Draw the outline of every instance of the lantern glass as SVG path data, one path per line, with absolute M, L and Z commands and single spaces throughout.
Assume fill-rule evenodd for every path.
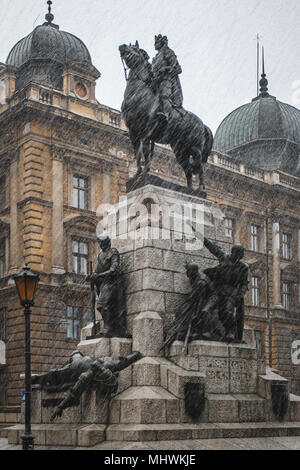
M 22 305 L 33 305 L 36 288 L 39 280 L 39 276 L 33 273 L 28 266 L 25 266 L 22 272 L 14 277 L 15 282 L 16 286 L 20 299 Z

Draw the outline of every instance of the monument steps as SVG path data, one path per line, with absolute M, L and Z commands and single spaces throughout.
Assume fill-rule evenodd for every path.
M 161 387 L 155 386 L 137 386 L 128 389 L 115 397 L 110 404 L 110 423 L 138 424 L 176 422 L 178 422 L 178 410 L 179 408 L 178 399 L 173 395 Z
M 7 428 L 11 426 L 13 426 L 20 421 L 20 417 L 21 407 L 19 406 L 0 406 L 0 438 L 6 438 L 7 436 Z
M 287 422 L 281 423 L 276 422 L 246 423 L 214 423 L 148 424 L 117 424 L 103 425 L 95 424 L 82 426 L 67 424 L 45 424 L 41 425 L 35 424 L 32 425 L 32 431 L 35 436 L 35 446 L 68 446 L 73 447 L 77 446 L 90 447 L 104 441 L 148 441 L 202 439 L 233 438 L 268 437 L 300 436 L 300 422 Z M 24 432 L 24 425 L 17 425 L 7 429 L 8 441 L 11 445 L 21 445 L 21 437 Z
M 115 396 L 110 403 L 110 415 L 109 422 L 113 424 L 135 424 L 184 423 L 192 423 L 193 419 L 186 411 L 184 396 L 180 398 L 159 386 L 136 386 L 129 388 L 123 392 Z M 274 414 L 271 401 L 263 398 L 256 394 L 218 394 L 206 393 L 203 410 L 197 421 L 201 423 L 259 423 L 267 421 L 271 423 L 278 422 L 278 418 Z M 300 400 L 296 400 L 290 399 L 290 406 L 285 418 L 287 421 L 291 420 L 300 421 Z
M 234 438 L 267 437 L 300 436 L 300 422 L 292 422 L 276 423 L 262 422 L 260 423 L 199 423 L 195 424 L 191 423 L 171 424 L 110 424 L 106 430 L 106 441 L 143 441 L 178 440 L 201 439 Z
M 71 447 L 79 446 L 83 446 L 83 447 L 95 445 L 105 440 L 105 433 L 106 425 L 102 424 L 91 424 L 87 425 L 69 424 L 62 424 L 59 423 L 55 424 L 34 424 L 31 426 L 32 432 L 35 437 L 35 446 L 73 446 Z M 9 444 L 18 445 L 22 443 L 21 437 L 24 432 L 24 425 L 17 425 L 7 429 L 7 431 Z
M 83 393 L 80 407 L 66 409 L 62 417 L 54 425 L 50 421 L 50 417 L 56 407 L 43 408 L 42 401 L 51 399 L 53 395 L 43 391 L 33 389 L 32 402 L 33 406 L 32 413 L 33 432 L 36 437 L 36 445 L 60 446 L 62 442 L 67 446 L 76 446 L 89 447 L 106 440 L 115 441 L 125 440 L 129 441 L 216 438 L 223 437 L 264 437 L 300 435 L 300 397 L 290 394 L 289 406 L 284 422 L 278 422 L 272 410 L 271 389 L 272 383 L 287 383 L 288 381 L 268 368 L 263 375 L 256 375 L 264 369 L 258 360 L 253 371 L 252 363 L 255 359 L 256 350 L 249 345 L 237 345 L 229 346 L 223 343 L 209 343 L 205 341 L 195 341 L 190 343 L 187 355 L 182 354 L 182 342 L 173 343 L 169 357 L 145 356 L 120 373 L 118 390 L 108 403 L 95 391 Z M 115 358 L 132 350 L 132 343 L 130 339 L 110 339 L 100 338 L 96 340 L 83 340 L 79 346 L 87 354 L 93 354 L 96 347 L 102 358 L 109 357 L 108 354 L 113 354 Z M 196 421 L 186 412 L 185 383 L 205 384 L 205 399 L 200 417 Z M 24 425 L 18 425 L 7 429 L 8 441 L 12 444 L 21 444 L 21 436 L 24 430 Z M 249 378 L 255 387 L 255 392 L 243 392 Z M 55 398 L 63 396 L 60 392 Z
M 192 423 L 193 419 L 187 413 L 185 407 L 185 383 L 205 383 L 206 379 L 204 372 L 186 370 L 165 358 L 155 357 L 145 357 L 132 365 L 132 381 L 127 383 L 125 392 L 122 387 L 110 402 L 110 424 L 127 424 Z M 276 422 L 277 419 L 273 412 L 271 400 L 256 393 L 212 393 L 206 390 L 204 408 L 197 422 L 206 423 L 245 423 Z M 290 395 L 290 405 L 286 417 L 287 421 L 300 421 L 300 397 Z M 269 382 L 286 380 L 273 373 L 263 376 L 262 380 Z

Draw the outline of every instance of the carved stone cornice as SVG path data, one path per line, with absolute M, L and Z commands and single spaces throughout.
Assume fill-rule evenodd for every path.
M 220 206 L 221 210 L 222 210 L 227 213 L 231 213 L 238 217 L 241 217 L 243 213 L 243 209 L 232 205 L 227 203 L 221 203 Z
M 265 214 L 260 211 L 257 212 L 253 211 L 245 211 L 245 217 L 249 220 L 256 220 L 262 223 L 264 222 L 266 218 Z
M 20 200 L 17 204 L 18 209 L 20 209 L 25 206 L 29 203 L 33 203 L 41 206 L 46 207 L 52 208 L 53 206 L 53 202 L 51 201 L 44 200 L 37 197 L 34 197 L 30 196 L 21 201 Z
M 76 227 L 76 228 L 81 227 L 83 223 L 84 224 L 90 225 L 91 229 L 91 230 L 95 230 L 96 227 L 99 221 L 96 216 L 94 216 L 87 214 L 80 214 L 69 217 L 63 221 L 63 225 L 68 229 Z
M 91 169 L 92 171 L 99 170 L 111 174 L 116 164 L 116 162 L 109 161 L 103 158 L 99 158 L 95 159 L 94 155 L 89 155 L 73 151 L 66 150 L 65 155 L 65 160 L 69 162 L 73 166 L 77 165 L 82 166 L 83 164 L 85 169 Z M 87 159 L 87 157 L 92 157 L 93 161 Z
M 51 160 L 52 160 L 58 161 L 63 163 L 66 152 L 65 148 L 60 147 L 55 145 L 52 145 L 51 148 Z

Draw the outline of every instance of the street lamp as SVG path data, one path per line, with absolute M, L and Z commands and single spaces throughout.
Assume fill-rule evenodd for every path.
M 30 339 L 30 317 L 31 311 L 30 307 L 34 305 L 34 298 L 37 286 L 40 277 L 32 272 L 26 263 L 20 274 L 14 276 L 14 279 L 20 300 L 21 304 L 24 308 L 25 324 L 25 431 L 22 437 L 23 450 L 34 450 L 34 436 L 31 432 L 31 362 Z

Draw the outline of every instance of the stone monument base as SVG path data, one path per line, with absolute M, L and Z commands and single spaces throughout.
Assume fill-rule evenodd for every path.
M 250 344 L 231 344 L 203 341 L 190 342 L 186 356 L 182 354 L 183 342 L 175 341 L 166 353 L 166 357 L 152 356 L 144 357 L 120 373 L 119 388 L 108 403 L 94 390 L 81 396 L 80 406 L 66 409 L 56 423 L 50 423 L 50 418 L 55 408 L 55 400 L 63 397 L 63 393 L 50 394 L 33 388 L 32 397 L 32 429 L 35 436 L 35 444 L 43 446 L 93 446 L 105 440 L 117 441 L 164 440 L 239 437 L 268 437 L 288 435 L 300 435 L 300 398 L 290 394 L 288 410 L 282 422 L 278 422 L 272 407 L 271 393 L 272 383 L 284 383 L 288 388 L 288 381 L 271 370 L 265 370 L 262 360 L 255 360 L 257 350 Z M 109 339 L 82 340 L 78 347 L 85 355 L 91 354 L 103 359 L 109 354 L 117 357 L 119 352 L 131 353 L 132 340 L 115 338 Z M 185 386 L 187 384 L 205 384 L 205 401 L 201 414 L 196 420 L 187 413 L 185 398 Z M 8 429 L 8 440 L 10 444 L 20 444 L 25 425 L 21 424 Z
M 126 184 L 126 189 L 127 193 L 128 193 L 137 189 L 142 188 L 147 185 L 157 186 L 161 188 L 170 190 L 184 194 L 187 194 L 199 197 L 205 199 L 207 195 L 206 191 L 201 191 L 198 189 L 188 188 L 187 186 L 183 186 L 163 179 L 157 176 L 150 173 L 142 173 L 141 175 L 130 178 Z
M 180 217 L 186 212 L 190 211 L 186 218 L 195 221 L 200 213 L 204 235 L 214 241 L 228 253 L 231 247 L 230 240 L 226 237 L 221 213 L 213 202 L 188 193 L 177 191 L 165 182 L 167 186 L 159 185 L 149 174 L 146 179 L 150 184 L 133 187 L 128 182 L 130 215 L 134 218 L 134 206 L 138 203 L 146 207 L 153 202 L 159 206 L 162 214 L 175 213 L 168 230 L 163 227 L 163 221 L 159 214 L 149 221 L 148 212 L 143 220 L 135 220 L 144 236 L 136 237 L 128 228 L 120 216 L 117 231 L 119 238 L 113 240 L 113 246 L 119 250 L 127 298 L 127 327 L 133 338 L 97 338 L 86 340 L 91 333 L 92 324 L 83 329 L 78 349 L 84 354 L 103 359 L 129 355 L 133 351 L 139 351 L 144 357 L 120 373 L 118 389 L 109 402 L 103 399 L 94 391 L 83 395 L 79 406 L 65 410 L 61 419 L 52 425 L 49 419 L 55 408 L 49 399 L 61 398 L 33 389 L 32 423 L 37 445 L 91 446 L 105 439 L 115 441 L 125 440 L 129 441 L 245 437 L 266 437 L 290 435 L 300 435 L 300 397 L 289 394 L 289 381 L 267 368 L 263 358 L 257 356 L 254 332 L 245 326 L 243 344 L 232 344 L 200 340 L 189 342 L 187 351 L 183 353 L 183 342 L 176 341 L 167 349 L 162 349 L 165 337 L 176 313 L 180 312 L 191 289 L 186 273 L 185 264 L 193 259 L 203 269 L 214 266 L 217 262 L 205 248 L 194 243 L 192 234 L 187 234 L 183 228 L 184 220 Z M 272 391 L 274 385 L 282 385 L 287 405 L 280 422 L 273 408 Z M 24 426 L 19 425 L 8 429 L 8 439 L 10 444 L 20 444 Z M 187 398 L 188 393 L 194 393 L 196 413 L 192 410 Z M 41 404 L 49 404 L 46 409 Z

